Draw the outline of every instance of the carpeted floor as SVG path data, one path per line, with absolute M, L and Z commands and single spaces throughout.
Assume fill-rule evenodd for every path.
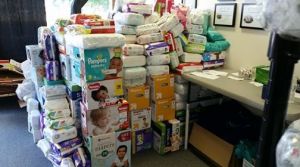
M 42 153 L 35 145 L 33 141 L 32 136 L 27 130 L 27 113 L 25 109 L 19 109 L 16 98 L 9 98 L 7 99 L 0 99 L 0 141 L 1 145 L 0 150 L 0 166 L 13 167 L 52 167 L 51 163 L 44 157 Z M 132 166 L 135 167 L 179 167 L 209 167 L 192 153 L 189 151 L 182 151 L 176 152 L 162 156 L 159 155 L 152 150 L 139 153 L 133 156 L 132 161 Z

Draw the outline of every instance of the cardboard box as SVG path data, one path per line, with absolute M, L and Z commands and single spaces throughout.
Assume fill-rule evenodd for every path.
M 118 104 L 116 104 L 109 106 L 104 107 L 106 108 L 101 108 L 93 110 L 87 110 L 87 109 L 83 103 L 79 104 L 81 105 L 81 122 L 82 132 L 83 136 L 95 136 L 116 131 L 127 130 L 130 126 L 130 119 L 129 110 L 128 112 L 129 107 L 128 102 L 124 100 L 120 100 Z
M 151 109 L 149 106 L 148 108 L 141 110 L 131 111 L 131 126 L 132 130 L 136 131 L 149 128 L 151 127 Z
M 151 94 L 151 100 L 154 101 L 160 100 L 163 99 L 174 98 L 174 75 L 172 74 L 169 74 L 165 75 L 151 76 L 150 80 Z
M 169 99 L 159 100 L 155 102 L 152 102 L 151 106 L 152 110 L 152 120 L 155 121 L 161 121 L 175 119 L 175 100 L 172 98 Z
M 119 151 L 119 157 L 121 152 L 125 153 L 122 158 L 124 163 L 128 163 L 129 167 L 132 166 L 131 163 L 131 134 L 130 129 L 124 131 L 116 132 L 90 137 L 85 138 L 85 144 L 90 154 L 91 160 L 91 166 L 106 167 L 112 167 L 115 162 L 119 162 L 118 153 Z
M 209 131 L 205 129 L 198 125 L 198 124 L 194 123 L 189 141 L 189 143 L 193 146 L 199 151 L 204 154 L 213 161 L 217 164 L 222 167 L 228 167 L 230 163 L 231 156 L 234 149 L 234 146 L 231 144 L 218 137 Z
M 171 135 L 170 139 L 171 145 L 171 151 L 173 152 L 179 150 L 182 142 L 180 126 L 180 121 L 176 119 L 172 119 L 174 120 L 169 120 L 168 122 L 171 126 Z
M 268 84 L 269 78 L 269 73 L 270 67 L 268 66 L 257 66 L 256 69 L 255 81 L 261 83 L 265 85 Z
M 83 49 L 79 48 L 75 49 L 71 49 L 72 51 L 71 50 L 72 55 L 69 56 L 80 59 L 81 63 L 81 70 L 82 74 L 81 79 L 82 77 L 83 82 L 91 82 L 103 80 L 108 79 L 117 78 L 121 76 L 123 63 L 121 57 L 122 52 L 122 48 L 118 47 L 119 48 L 107 48 L 87 49 Z
M 96 82 L 88 83 L 82 86 L 82 94 L 83 102 L 88 110 L 98 109 L 100 107 L 104 106 L 108 103 L 114 102 L 118 100 L 118 98 L 123 96 L 123 91 L 122 80 L 123 79 L 119 78 L 118 79 L 114 79 L 101 81 Z
M 152 147 L 153 139 L 153 135 L 152 130 L 153 129 L 149 128 L 147 129 L 146 129 L 138 131 L 133 131 L 132 134 L 132 153 L 134 154 L 141 151 L 149 149 L 153 148 Z
M 150 97 L 149 92 L 149 86 L 144 85 L 142 86 L 126 88 L 126 91 L 125 96 L 128 101 L 130 105 L 130 111 L 135 110 L 139 110 L 147 108 L 150 106 L 150 102 L 149 97 Z
M 163 155 L 170 151 L 169 150 L 166 146 L 166 125 L 162 122 L 152 122 L 153 136 L 153 147 L 155 151 L 161 155 Z

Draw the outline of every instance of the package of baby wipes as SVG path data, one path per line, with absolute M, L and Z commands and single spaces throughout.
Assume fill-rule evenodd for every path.
M 47 118 L 44 120 L 45 126 L 53 129 L 60 129 L 69 127 L 73 125 L 74 125 L 74 120 L 73 118 L 69 116 L 69 117 L 54 119 L 55 120 L 47 119 Z
M 62 84 L 57 84 L 59 85 L 54 85 L 48 86 L 46 85 L 40 88 L 39 92 L 43 94 L 41 95 L 45 97 L 57 96 L 62 95 L 66 95 L 66 86 Z
M 47 118 L 52 120 L 60 118 L 66 118 L 70 117 L 71 112 L 70 109 L 63 109 L 53 110 L 45 109 L 45 115 Z
M 191 34 L 205 34 L 204 30 L 203 25 L 200 24 L 200 25 L 188 23 L 187 26 L 187 31 Z
M 44 104 L 44 108 L 47 109 L 52 110 L 65 109 L 69 109 L 69 104 L 66 98 L 62 98 L 60 99 L 46 100 Z
M 72 126 L 58 130 L 52 129 L 48 127 L 44 129 L 44 134 L 45 138 L 47 138 L 50 142 L 54 143 L 58 143 L 64 141 L 74 138 L 77 136 L 77 131 L 75 127 L 73 126 Z

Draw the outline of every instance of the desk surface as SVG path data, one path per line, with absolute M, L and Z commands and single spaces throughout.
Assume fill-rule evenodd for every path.
M 208 79 L 200 77 L 190 74 L 187 73 L 182 76 L 187 80 L 198 85 L 200 85 L 209 89 L 213 91 L 224 95 L 238 101 L 251 107 L 257 110 L 254 114 L 262 116 L 263 112 L 264 106 L 264 101 L 261 97 L 262 91 L 262 87 L 257 87 L 252 84 L 248 83 L 250 82 L 249 80 L 239 81 L 233 80 L 226 77 L 221 77 L 215 80 Z M 291 103 L 293 104 L 289 104 L 288 109 L 287 119 L 288 121 L 292 121 L 300 118 L 300 104 L 298 103 Z M 219 69 L 219 71 L 223 71 L 228 73 L 237 72 L 232 70 L 226 69 Z

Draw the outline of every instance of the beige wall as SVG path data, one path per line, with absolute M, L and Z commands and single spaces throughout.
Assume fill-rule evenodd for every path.
M 258 65 L 266 65 L 270 64 L 267 57 L 267 53 L 269 38 L 269 33 L 265 31 L 260 30 L 256 30 L 241 28 L 240 27 L 241 4 L 245 0 L 236 0 L 237 4 L 238 2 L 237 9 L 236 20 L 235 27 L 224 27 L 218 26 L 214 28 L 223 35 L 231 43 L 231 47 L 228 51 L 228 56 L 226 62 L 226 67 L 238 70 L 242 67 L 252 67 Z M 205 9 L 214 9 L 214 3 L 207 0 L 198 0 L 198 8 Z M 295 70 L 295 74 L 300 77 L 300 63 L 297 63 Z M 212 1 L 217 2 L 217 0 Z

